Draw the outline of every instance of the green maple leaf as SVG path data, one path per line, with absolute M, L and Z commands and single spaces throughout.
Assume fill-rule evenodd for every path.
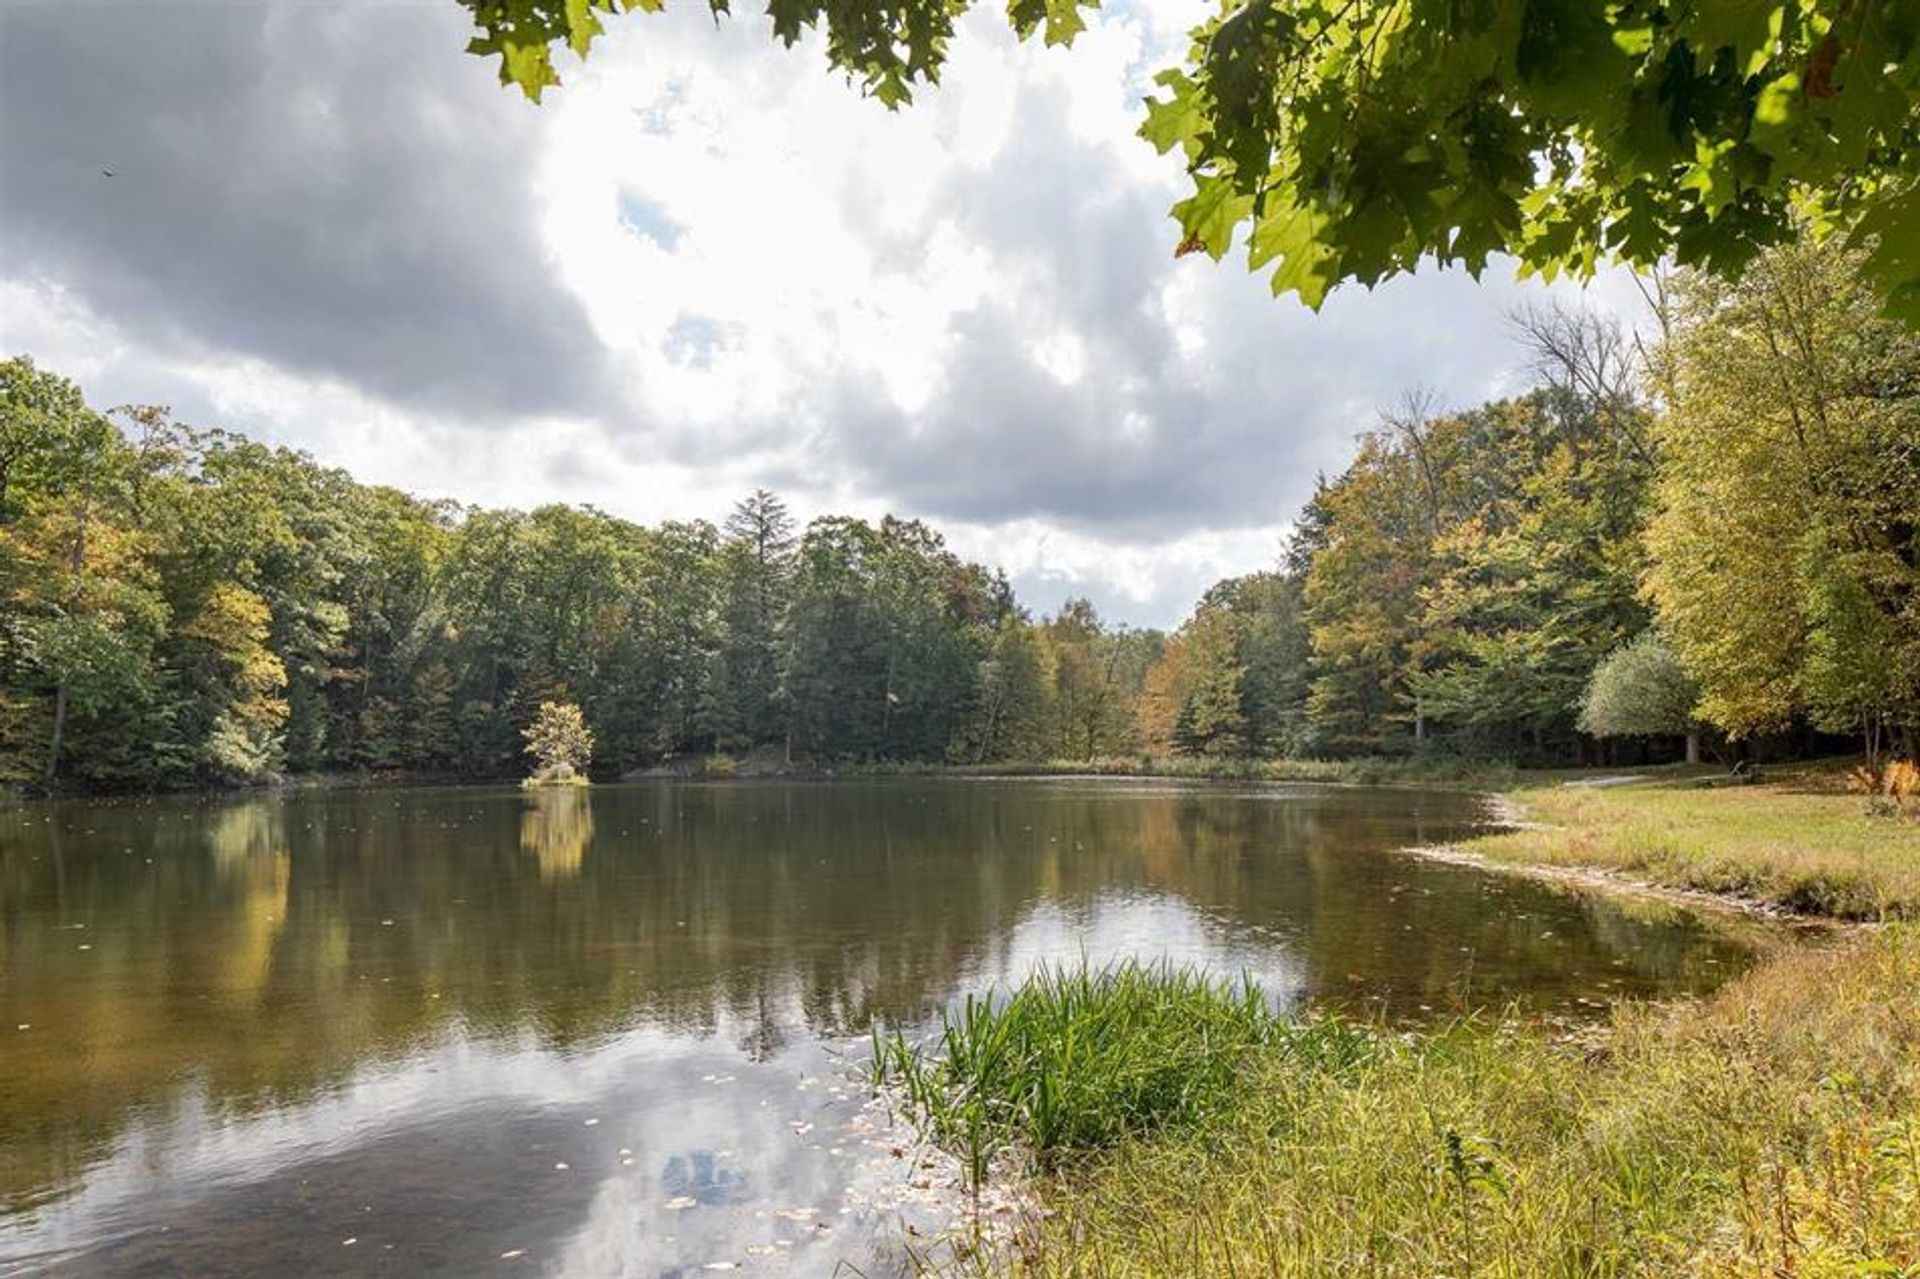
M 1912 324 L 1920 324 L 1920 179 L 1909 183 L 1905 190 L 1876 199 L 1857 224 L 1854 235 L 1864 240 L 1874 240 L 1865 268 L 1886 295 L 1888 312 Z
M 1185 232 L 1182 249 L 1199 248 L 1218 261 L 1230 247 L 1235 227 L 1253 211 L 1253 198 L 1237 191 L 1230 179 L 1218 175 L 1198 175 L 1196 179 L 1196 194 L 1174 205 L 1173 214 Z

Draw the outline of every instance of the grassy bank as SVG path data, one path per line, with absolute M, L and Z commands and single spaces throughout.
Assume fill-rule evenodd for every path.
M 1920 924 L 1896 922 L 1782 950 L 1703 1001 L 1621 1007 L 1595 1037 L 1571 1041 L 1520 1015 L 1469 1019 L 1415 1032 L 1331 1017 L 1292 1022 L 1272 1016 L 1240 991 L 1184 976 L 1131 969 L 1105 978 L 1053 975 L 995 1007 L 974 1003 L 919 1053 L 899 1041 L 883 1045 L 883 1073 L 913 1099 L 934 1136 L 977 1166 L 1023 1164 L 1048 1210 L 1013 1245 L 979 1266 L 1026 1275 L 1709 1276 L 1920 1276 Z M 1683 887 L 1731 892 L 1847 917 L 1916 915 L 1920 853 L 1912 822 L 1868 815 L 1865 800 L 1812 773 L 1761 786 L 1698 791 L 1670 783 L 1599 789 L 1533 788 L 1515 796 L 1542 826 L 1474 843 L 1488 857 L 1621 870 Z
M 1778 959 L 1700 1006 L 1634 1009 L 1618 1022 L 1603 1054 L 1572 1049 L 1518 1023 L 1464 1024 L 1406 1039 L 1376 1031 L 1363 1053 L 1268 1053 L 1248 1070 L 1236 1103 L 1208 1122 L 1122 1141 L 1047 1184 L 1052 1211 L 1013 1264 L 1019 1273 L 1057 1275 L 1904 1275 L 1920 1265 L 1920 940 L 1906 928 Z
M 1870 799 L 1845 790 L 1842 775 L 1832 770 L 1807 769 L 1783 774 L 1763 785 L 1706 788 L 1673 779 L 1612 787 L 1538 786 L 1510 794 L 1529 826 L 1468 842 L 1465 850 L 1490 860 L 1531 865 L 1588 867 L 1620 872 L 1667 886 L 1731 895 L 1804 913 L 1851 919 L 1920 918 L 1920 821 L 1870 812 Z
M 1234 991 L 1184 979 L 1158 986 L 1135 972 L 1101 990 L 1097 979 L 1050 980 L 993 1015 L 975 1006 L 925 1058 L 893 1045 L 889 1073 L 937 1096 L 935 1132 L 951 1145 L 980 1137 L 1024 1141 L 1049 1213 L 987 1267 L 1028 1275 L 1866 1276 L 1920 1274 L 1920 932 L 1902 926 L 1780 956 L 1701 1004 L 1627 1009 L 1599 1049 L 1561 1042 L 1518 1020 L 1467 1021 L 1415 1035 L 1328 1018 L 1297 1025 L 1251 1015 Z M 1141 1022 L 1149 1033 L 1111 1032 Z

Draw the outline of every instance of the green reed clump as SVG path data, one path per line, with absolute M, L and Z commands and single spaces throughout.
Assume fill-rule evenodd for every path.
M 1102 970 L 1044 970 L 1003 998 L 969 996 L 962 1009 L 947 1013 L 931 1046 L 914 1046 L 900 1033 L 873 1032 L 875 1085 L 898 1085 L 937 1143 L 959 1156 L 976 1186 L 1002 1151 L 1019 1151 L 1048 1169 L 1075 1155 L 1106 1149 L 1128 1138 L 1194 1127 L 1232 1106 L 1250 1061 L 1281 1056 L 1338 1064 L 1355 1060 L 1371 1042 L 1365 1034 L 1334 1021 L 1294 1024 L 1272 1011 L 1252 981 L 1228 982 L 1167 966 L 1129 963 Z

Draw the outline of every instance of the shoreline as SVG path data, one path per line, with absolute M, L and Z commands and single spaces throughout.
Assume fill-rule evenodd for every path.
M 1920 927 L 1911 922 L 1920 822 L 1867 815 L 1865 800 L 1806 774 L 1778 784 L 1716 790 L 1654 785 L 1548 789 L 1487 797 L 1502 831 L 1455 843 L 1402 847 L 1399 854 L 1564 885 L 1569 891 L 1644 900 L 1769 933 L 1750 968 L 1705 995 L 1617 1004 L 1595 1034 L 1570 1037 L 1514 1014 L 1370 1036 L 1363 1068 L 1320 1067 L 1283 1052 L 1255 1061 L 1220 1107 L 1186 1127 L 1144 1131 L 1095 1149 L 1037 1187 L 1044 1212 L 1031 1234 L 987 1268 L 1020 1276 L 1182 1276 L 1194 1273 L 1323 1274 L 1329 1257 L 1366 1257 L 1377 1274 L 1619 1274 L 1906 1273 L 1920 1262 L 1920 1234 L 1910 1225 L 1920 1183 Z M 1856 909 L 1869 896 L 1885 906 L 1879 917 Z M 1799 891 L 1827 875 L 1831 892 Z M 1690 877 L 1728 888 L 1688 887 Z
M 1440 757 L 1367 756 L 1336 760 L 1245 757 L 1125 756 L 1070 760 L 1011 760 L 977 764 L 917 762 L 767 764 L 750 758 L 712 757 L 682 760 L 588 780 L 594 786 L 650 781 L 751 782 L 782 781 L 826 782 L 924 778 L 996 780 L 1055 779 L 1126 779 L 1286 784 L 1307 783 L 1481 792 L 1497 803 L 1511 789 L 1610 776 L 1608 769 L 1567 767 L 1524 767 L 1503 761 Z M 333 771 L 289 774 L 258 782 L 157 789 L 43 789 L 36 785 L 0 786 L 0 802 L 66 799 L 105 799 L 161 797 L 213 798 L 316 790 L 519 785 L 522 774 L 486 776 L 433 772 Z M 1638 777 L 1647 780 L 1692 776 L 1679 765 L 1662 765 L 1640 770 Z
M 1809 933 L 1832 933 L 1875 928 L 1878 922 L 1797 910 L 1760 899 L 1665 884 L 1601 866 L 1569 865 L 1507 861 L 1489 858 L 1456 844 L 1406 846 L 1395 850 L 1397 854 L 1433 862 L 1518 877 L 1605 895 L 1627 896 L 1689 909 L 1710 911 L 1790 926 Z

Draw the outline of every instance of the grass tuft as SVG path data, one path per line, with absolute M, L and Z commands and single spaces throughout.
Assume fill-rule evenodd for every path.
M 1055 969 L 1041 971 L 1004 998 L 969 996 L 962 1009 L 944 1014 L 942 1028 L 928 1047 L 915 1046 L 899 1033 L 873 1032 L 875 1085 L 898 1087 L 936 1141 L 961 1159 L 976 1186 L 1004 1153 L 1024 1155 L 1045 1171 L 1134 1138 L 1195 1127 L 1215 1119 L 1236 1104 L 1249 1062 L 1281 1059 L 1350 1064 L 1367 1050 L 1370 1040 L 1339 1021 L 1292 1024 L 1271 1010 L 1255 984 L 1223 982 L 1186 970 L 1129 963 L 1099 971 Z

